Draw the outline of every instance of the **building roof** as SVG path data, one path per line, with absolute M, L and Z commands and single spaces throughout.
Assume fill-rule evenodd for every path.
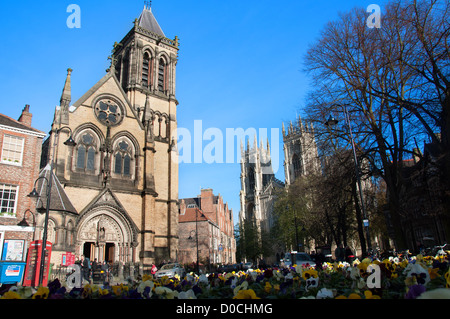
M 138 25 L 141 27 L 158 35 L 165 37 L 165 35 L 158 23 L 151 10 L 151 8 L 144 8 L 138 20 Z
M 186 208 L 186 210 L 184 214 L 180 214 L 179 217 L 179 221 L 180 223 L 187 222 L 195 222 L 195 221 L 199 222 L 204 221 L 208 221 L 213 222 L 209 217 L 204 214 L 201 210 L 196 207 L 194 208 Z
M 23 124 L 23 123 L 20 122 L 11 118 L 10 117 L 0 113 L 0 125 L 7 126 L 18 129 L 22 130 L 26 130 L 30 131 L 34 133 L 44 134 L 44 136 L 47 135 L 43 132 L 38 130 Z
M 51 174 L 53 178 L 52 181 L 52 186 L 50 200 L 50 210 L 55 211 L 63 211 L 71 213 L 78 214 L 77 210 L 74 207 L 65 192 L 64 189 L 59 180 L 55 175 L 56 174 Z M 40 210 L 45 210 L 47 206 L 47 184 L 46 180 L 49 180 L 50 174 L 50 164 L 46 164 L 48 165 L 42 169 L 39 175 L 39 178 L 37 190 L 40 196 L 37 202 L 36 208 Z M 46 179 L 42 178 L 45 177 Z

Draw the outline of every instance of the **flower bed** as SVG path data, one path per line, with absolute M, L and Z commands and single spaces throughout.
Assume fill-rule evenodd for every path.
M 365 259 L 351 263 L 324 263 L 321 269 L 297 266 L 286 269 L 251 270 L 228 273 L 203 275 L 197 276 L 191 273 L 184 278 L 171 279 L 164 277 L 158 280 L 145 274 L 142 279 L 112 286 L 86 284 L 81 288 L 67 289 L 58 279 L 37 290 L 29 287 L 12 287 L 7 291 L 0 291 L 1 299 L 194 299 L 354 299 L 385 299 L 450 298 L 450 272 L 448 260 L 445 256 L 436 258 L 419 256 L 403 260 L 392 258 L 381 261 Z

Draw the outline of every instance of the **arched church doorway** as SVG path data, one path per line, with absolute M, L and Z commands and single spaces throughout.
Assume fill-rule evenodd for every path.
M 93 242 L 85 242 L 83 246 L 83 254 L 86 258 L 93 259 L 92 256 L 94 256 L 94 251 L 95 243 Z
M 132 226 L 129 221 L 118 212 L 110 207 L 101 208 L 99 207 L 94 210 L 85 213 L 81 218 L 77 228 L 77 237 L 78 251 L 86 256 L 92 261 L 96 259 L 98 263 L 105 261 L 113 262 L 119 261 L 124 262 L 129 262 L 134 261 L 135 249 L 134 231 Z

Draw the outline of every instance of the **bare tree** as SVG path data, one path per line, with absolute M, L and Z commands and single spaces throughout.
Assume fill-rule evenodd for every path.
M 389 212 L 397 248 L 405 248 L 405 240 L 401 225 L 400 190 L 404 182 L 401 175 L 405 153 L 409 157 L 415 147 L 414 138 L 427 134 L 438 141 L 435 131 L 438 127 L 445 133 L 449 94 L 448 77 L 448 20 L 445 15 L 448 11 L 448 2 L 430 1 L 412 2 L 394 1 L 387 4 L 381 29 L 369 29 L 366 24 L 367 15 L 364 9 L 358 8 L 340 15 L 340 20 L 329 22 L 325 27 L 319 40 L 311 46 L 305 59 L 305 69 L 312 77 L 314 86 L 318 88 L 311 93 L 306 111 L 311 120 L 317 121 L 315 127 L 319 137 L 325 142 L 330 135 L 341 137 L 341 147 L 349 140 L 347 127 L 343 118 L 343 105 L 347 106 L 359 153 L 367 153 L 372 166 L 379 172 L 386 183 L 388 193 Z M 341 125 L 334 131 L 321 125 L 331 113 L 341 120 Z M 447 176 L 447 171 L 442 167 L 443 175 Z M 447 143 L 442 137 L 441 145 Z

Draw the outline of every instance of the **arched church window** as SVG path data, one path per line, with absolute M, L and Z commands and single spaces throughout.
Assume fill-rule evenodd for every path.
M 131 176 L 131 169 L 132 149 L 133 151 L 130 141 L 123 140 L 118 143 L 118 148 L 117 146 L 115 150 L 114 161 L 114 172 L 115 174 L 128 177 Z
M 295 177 L 299 177 L 301 174 L 301 163 L 299 158 L 297 154 L 294 154 L 293 158 L 292 162 L 293 160 L 294 173 Z
M 166 69 L 166 65 L 165 60 L 161 58 L 159 62 L 158 71 L 158 91 L 163 92 L 165 91 L 165 87 Z
M 76 162 L 76 168 L 81 169 L 88 171 L 95 171 L 95 161 L 96 149 L 95 140 L 93 136 L 89 133 L 84 133 L 81 137 L 77 144 L 76 157 L 77 161 Z
M 143 57 L 142 72 L 142 85 L 147 88 L 149 87 L 150 83 L 150 73 L 151 61 L 150 56 L 148 52 L 146 52 Z
M 249 187 L 250 191 L 253 191 L 255 188 L 255 176 L 254 169 L 252 168 L 250 168 L 249 173 Z

